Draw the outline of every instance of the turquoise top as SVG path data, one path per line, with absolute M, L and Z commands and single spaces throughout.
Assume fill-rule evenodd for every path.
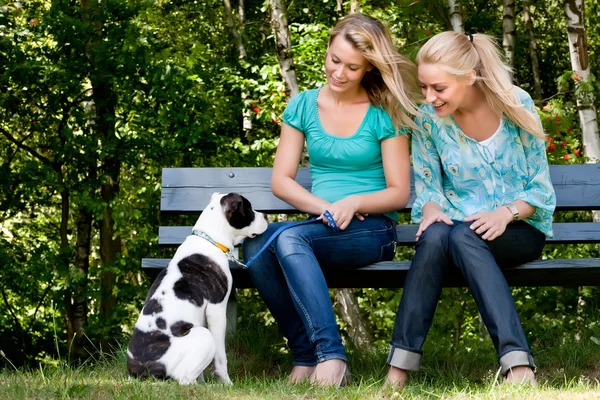
M 320 88 L 302 92 L 290 100 L 284 112 L 282 121 L 305 135 L 309 158 L 312 184 L 312 193 L 316 196 L 332 203 L 351 195 L 359 195 L 384 190 L 386 186 L 381 151 L 381 141 L 397 136 L 389 114 L 381 108 L 370 105 L 364 118 L 357 131 L 349 137 L 334 136 L 325 131 L 320 122 L 317 103 Z M 395 211 L 384 214 L 397 222 L 397 213 Z
M 420 108 L 422 115 L 416 119 L 417 126 L 423 129 L 415 131 L 412 138 L 412 155 L 415 179 L 416 198 L 412 210 L 412 220 L 417 223 L 421 222 L 423 205 L 429 201 L 435 201 L 451 219 L 462 221 L 469 216 L 481 211 L 491 211 L 504 204 L 518 200 L 522 200 L 537 208 L 535 214 L 524 220 L 548 236 L 552 237 L 552 216 L 556 203 L 556 196 L 551 182 L 544 141 L 521 129 L 513 122 L 505 117 L 501 128 L 493 138 L 496 149 L 495 156 L 491 157 L 482 145 L 464 134 L 451 116 L 443 118 L 437 116 L 432 105 L 424 105 Z M 516 87 L 515 91 L 524 107 L 539 118 L 531 97 L 521 89 Z

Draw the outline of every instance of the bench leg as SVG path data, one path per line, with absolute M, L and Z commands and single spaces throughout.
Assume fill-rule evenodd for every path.
M 236 292 L 237 292 L 236 288 L 232 288 L 231 292 L 226 309 L 226 314 L 227 326 L 226 331 L 227 335 L 234 334 L 236 330 L 237 318 L 237 299 Z

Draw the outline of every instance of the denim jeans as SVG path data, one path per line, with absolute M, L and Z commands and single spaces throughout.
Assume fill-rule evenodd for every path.
M 486 241 L 469 228 L 470 223 L 455 221 L 453 227 L 441 222 L 430 225 L 421 236 L 416 246 L 416 252 L 406 279 L 400 304 L 397 312 L 388 364 L 406 370 L 419 370 L 422 353 L 422 347 L 431 325 L 445 278 L 448 273 L 462 273 L 471 291 L 498 354 L 502 373 L 506 375 L 511 367 L 522 366 L 535 367 L 510 289 L 500 269 L 508 268 L 537 259 L 540 255 L 545 242 L 545 235 L 524 221 L 509 224 L 501 236 L 492 241 Z
M 354 218 L 345 230 L 336 232 L 319 221 L 290 228 L 282 232 L 273 242 L 253 263 L 249 271 L 255 285 L 288 341 L 288 345 L 293 356 L 295 366 L 311 366 L 330 359 L 347 360 L 337 325 L 323 269 L 334 273 L 336 269 L 361 267 L 380 261 L 392 260 L 395 251 L 396 231 L 390 219 L 381 215 L 368 215 L 363 222 Z M 253 256 L 283 223 L 272 223 L 265 233 L 253 239 L 246 239 L 243 244 L 243 250 L 246 261 Z

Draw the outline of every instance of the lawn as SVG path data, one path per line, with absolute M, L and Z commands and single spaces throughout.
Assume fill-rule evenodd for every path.
M 78 366 L 59 360 L 53 364 L 29 370 L 4 370 L 0 375 L 0 399 L 218 399 L 545 399 L 600 399 L 600 345 L 590 340 L 581 340 L 535 349 L 539 387 L 507 385 L 497 375 L 495 356 L 490 345 L 476 351 L 450 352 L 442 349 L 428 352 L 421 371 L 412 375 L 409 385 L 401 392 L 382 388 L 385 371 L 386 347 L 382 345 L 370 352 L 348 351 L 353 378 L 350 386 L 338 389 L 319 389 L 311 387 L 308 383 L 290 386 L 285 383 L 290 367 L 290 359 L 277 335 L 263 330 L 241 330 L 228 341 L 229 370 L 234 384 L 228 387 L 218 384 L 207 374 L 207 383 L 183 387 L 172 381 L 141 381 L 129 378 L 126 373 L 124 346 L 110 353 L 104 353 Z

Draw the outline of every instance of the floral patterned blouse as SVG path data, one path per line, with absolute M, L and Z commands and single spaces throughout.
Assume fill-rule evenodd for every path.
M 451 116 L 441 118 L 436 115 L 432 105 L 422 105 L 420 115 L 416 120 L 417 126 L 422 129 L 414 131 L 412 137 L 412 156 L 417 197 L 412 208 L 412 219 L 416 224 L 422 220 L 422 206 L 429 201 L 436 202 L 451 219 L 461 221 L 477 212 L 492 211 L 506 203 L 521 200 L 535 207 L 535 214 L 523 220 L 552 238 L 552 216 L 556 203 L 556 196 L 551 182 L 544 141 L 521 129 L 514 123 L 505 117 L 498 132 L 493 136 L 495 155 L 480 143 L 464 134 Z M 514 88 L 526 109 L 538 116 L 531 98 L 523 89 Z

